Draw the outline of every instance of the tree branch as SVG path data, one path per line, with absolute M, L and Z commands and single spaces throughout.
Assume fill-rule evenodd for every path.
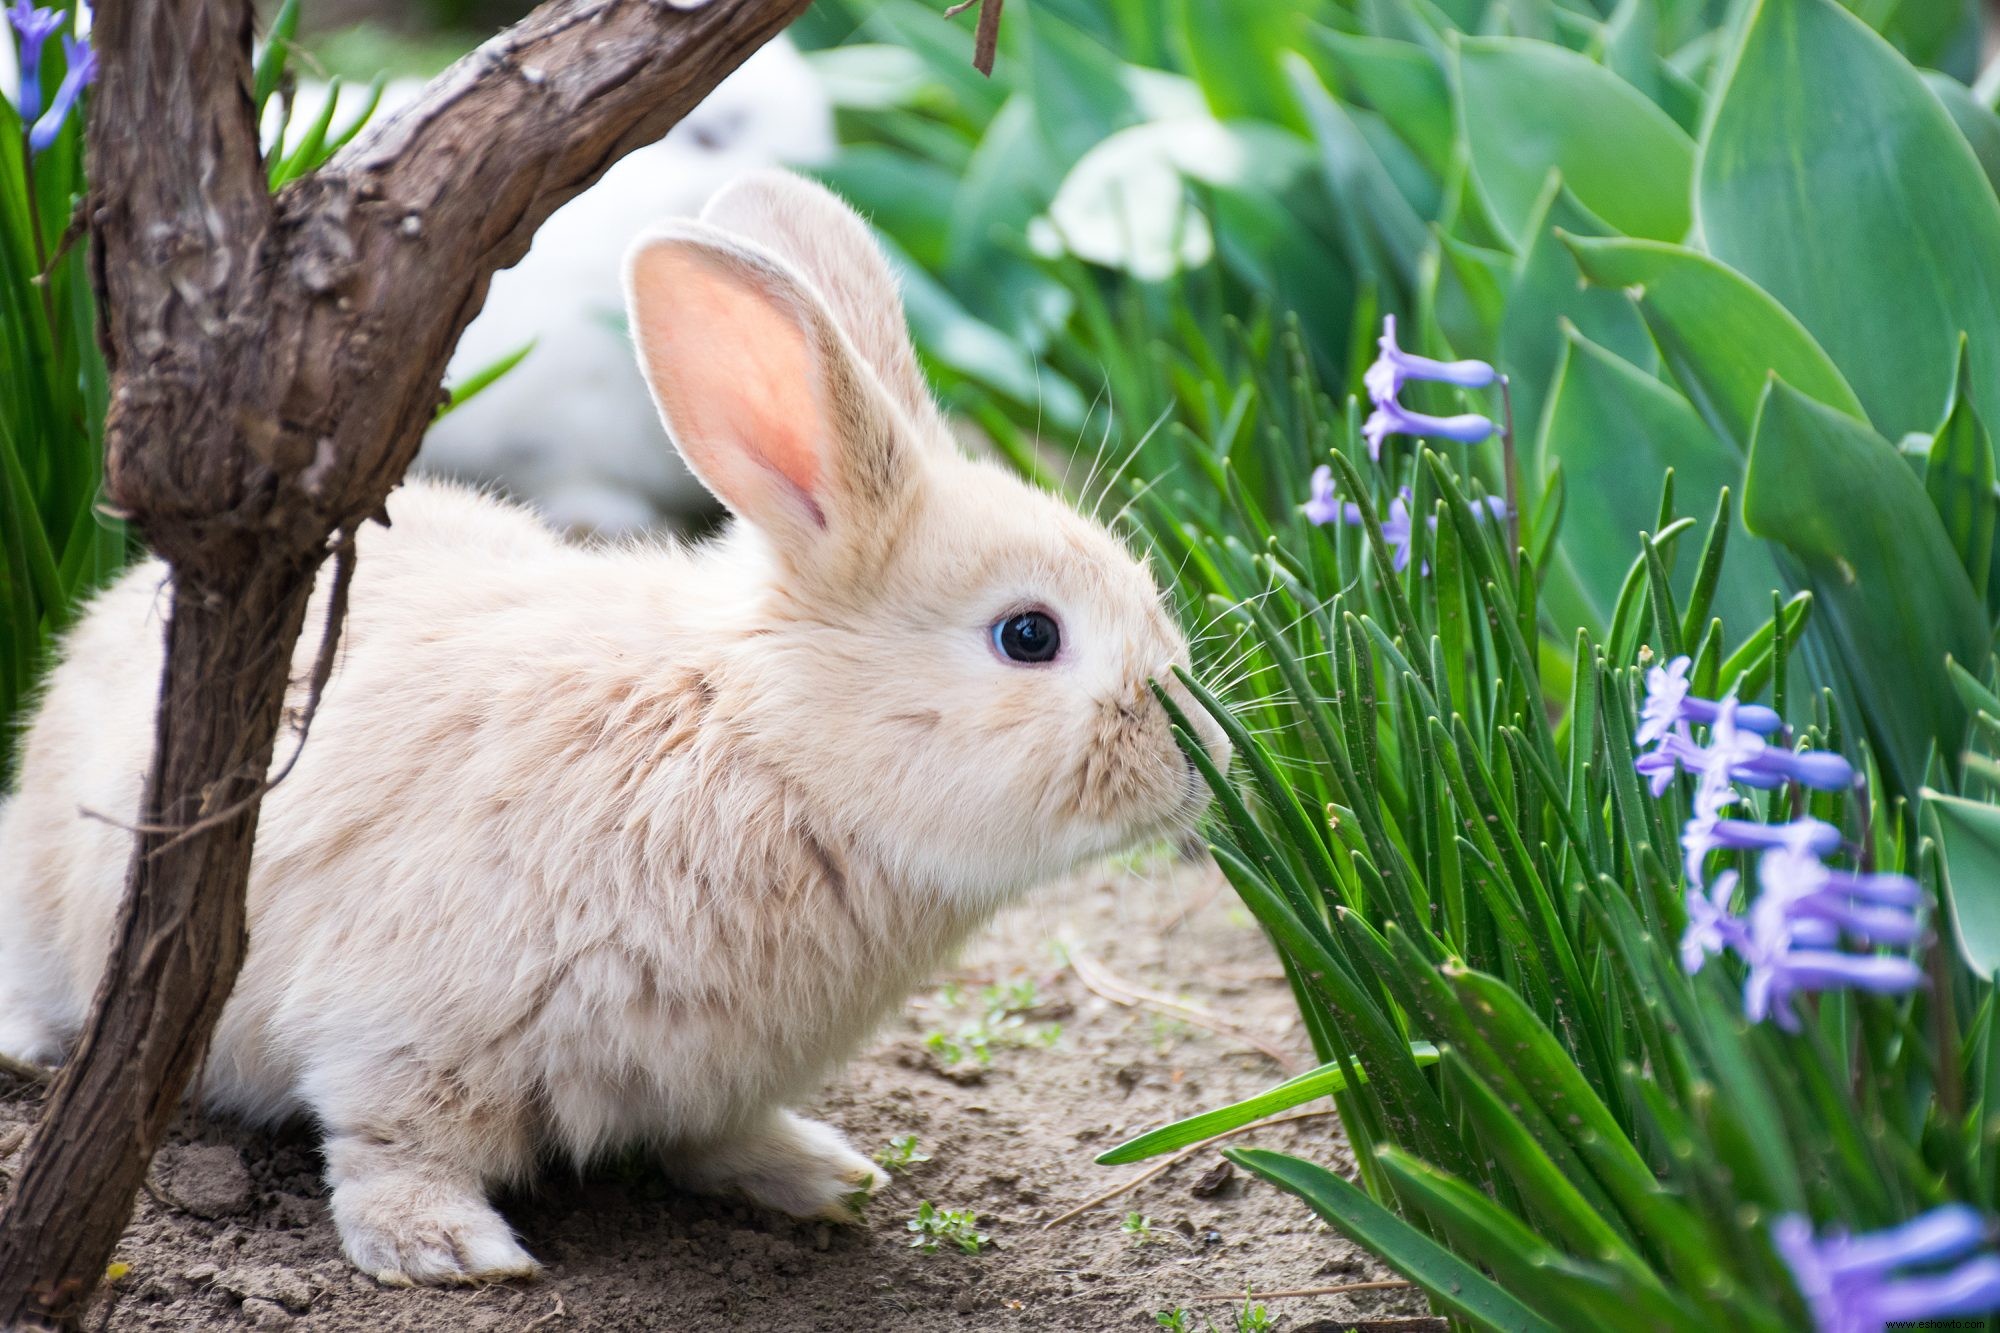
M 107 494 L 171 566 L 173 593 L 153 750 L 112 956 L 78 1047 L 59 1074 L 0 1224 L 0 1328 L 76 1319 L 103 1273 L 154 1151 L 200 1063 L 247 946 L 245 894 L 258 809 L 294 671 L 294 654 L 319 569 L 342 534 L 380 513 L 433 415 L 450 349 L 483 301 L 491 272 L 520 258 L 540 223 L 626 153 L 659 137 L 755 49 L 802 11 L 809 0 L 716 0 L 687 9 L 652 0 L 553 0 L 443 74 L 417 102 L 352 144 L 320 171 L 269 197 L 253 121 L 248 0 L 128 0 L 100 6 L 93 36 L 101 69 L 87 135 L 94 276 L 113 391 L 107 423 Z M 334 648 L 337 612 L 317 660 L 298 664 L 312 693 Z

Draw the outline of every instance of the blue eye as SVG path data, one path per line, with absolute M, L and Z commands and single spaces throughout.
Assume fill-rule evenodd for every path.
M 1060 630 L 1054 618 L 1045 612 L 1036 610 L 1018 613 L 996 622 L 991 628 L 992 642 L 1002 657 L 1014 662 L 1029 664 L 1047 663 L 1056 656 L 1061 644 Z

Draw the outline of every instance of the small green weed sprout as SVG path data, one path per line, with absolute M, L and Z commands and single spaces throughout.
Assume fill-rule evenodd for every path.
M 882 1153 L 878 1154 L 876 1160 L 881 1167 L 892 1174 L 906 1171 L 914 1165 L 931 1160 L 930 1155 L 921 1151 L 917 1137 L 913 1134 L 902 1134 L 891 1139 Z
M 976 1214 L 968 1210 L 940 1210 L 927 1199 L 920 1203 L 916 1216 L 906 1223 L 906 1228 L 915 1234 L 909 1245 L 926 1253 L 936 1253 L 942 1244 L 950 1243 L 967 1254 L 978 1255 L 990 1241 L 990 1237 L 976 1229 Z
M 1176 1307 L 1170 1310 L 1157 1311 L 1154 1317 L 1157 1324 L 1170 1333 L 1195 1333 L 1193 1326 L 1189 1321 L 1191 1317 L 1190 1312 L 1183 1307 Z
M 982 1065 L 990 1065 L 995 1048 L 1053 1047 L 1062 1035 L 1059 1023 L 1029 1023 L 1025 1015 L 1041 1004 L 1032 978 L 1015 981 L 985 986 L 979 992 L 980 1015 L 960 1024 L 953 1032 L 941 1029 L 928 1033 L 924 1043 L 947 1067 L 971 1059 Z M 966 998 L 962 988 L 949 982 L 937 994 L 940 1008 L 958 1008 Z
M 1154 1240 L 1150 1218 L 1137 1211 L 1129 1211 L 1124 1218 L 1120 1228 L 1132 1239 L 1135 1246 L 1142 1246 Z
M 1245 1303 L 1236 1315 L 1236 1325 L 1237 1333 L 1269 1333 L 1274 1326 L 1273 1321 L 1263 1305 L 1254 1303 L 1246 1294 Z

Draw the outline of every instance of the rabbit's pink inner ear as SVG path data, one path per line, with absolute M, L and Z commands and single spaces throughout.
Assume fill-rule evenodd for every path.
M 644 368 L 670 432 L 691 466 L 732 508 L 759 523 L 794 521 L 803 514 L 817 526 L 825 523 L 815 496 L 821 480 L 820 453 L 828 437 L 820 370 L 800 313 L 750 270 L 697 245 L 662 240 L 637 253 L 630 272 L 633 331 Z

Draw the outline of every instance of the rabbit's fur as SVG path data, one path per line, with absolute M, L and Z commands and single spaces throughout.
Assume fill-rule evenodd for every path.
M 1146 683 L 1187 656 L 1150 575 L 1103 529 L 999 469 L 957 455 L 915 366 L 889 271 L 857 217 L 820 187 L 768 172 L 725 191 L 701 222 L 672 222 L 639 242 L 628 265 L 634 332 L 670 435 L 741 521 L 703 547 L 576 548 L 526 511 L 443 483 L 411 483 L 390 499 L 392 526 L 364 531 L 340 660 L 297 768 L 264 802 L 250 886 L 251 949 L 200 1082 L 210 1104 L 258 1120 L 306 1111 L 323 1126 L 333 1214 L 349 1257 L 385 1282 L 450 1282 L 532 1272 L 536 1265 L 486 1199 L 489 1186 L 527 1175 L 543 1151 L 581 1161 L 628 1144 L 648 1145 L 694 1188 L 734 1189 L 793 1215 L 832 1215 L 880 1173 L 830 1128 L 791 1114 L 892 1007 L 1010 894 L 1113 850 L 1187 826 L 1205 799 Z M 136 813 L 162 654 L 163 567 L 148 562 L 94 601 L 69 637 L 26 741 L 20 787 L 0 817 L 0 1045 L 16 1057 L 54 1058 L 78 1029 L 103 967 L 129 858 L 129 837 L 78 812 Z M 1041 667 L 1003 660 L 988 627 L 1029 606 L 1057 615 L 1064 648 Z M 301 681 L 318 646 L 309 632 L 296 661 Z

